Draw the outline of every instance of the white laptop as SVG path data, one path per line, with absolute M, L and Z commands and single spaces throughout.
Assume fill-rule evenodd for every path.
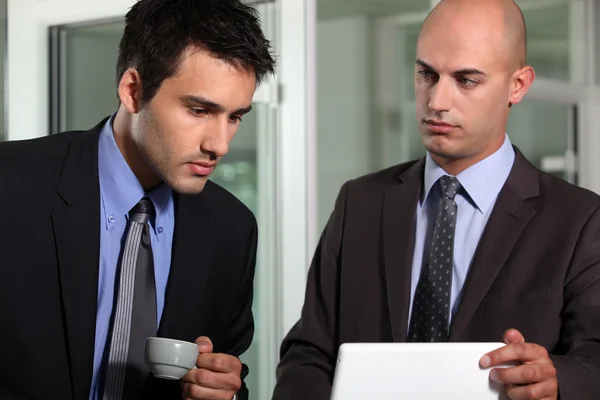
M 337 365 L 335 373 L 331 400 L 475 400 L 508 400 L 504 385 L 489 380 L 490 369 L 482 369 L 479 365 L 479 360 L 483 355 L 504 345 L 504 343 L 347 343 L 340 346 Z

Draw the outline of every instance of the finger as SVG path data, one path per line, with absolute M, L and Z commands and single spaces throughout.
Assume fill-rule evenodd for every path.
M 517 385 L 532 384 L 556 378 L 556 370 L 552 364 L 548 362 L 544 363 L 536 363 L 524 364 L 517 367 L 509 368 L 495 368 L 490 373 L 490 379 L 497 382 L 505 384 L 513 384 Z
M 537 399 L 556 398 L 558 391 L 558 384 L 556 379 L 546 381 L 537 383 L 531 385 L 521 386 L 513 386 L 507 387 L 507 394 L 510 399 L 515 400 L 526 400 Z
M 203 336 L 199 336 L 194 342 L 198 345 L 198 349 L 199 353 L 212 353 L 213 349 L 213 344 L 209 337 Z
M 217 354 L 212 353 L 208 354 L 199 354 L 197 361 L 197 367 L 209 370 L 214 372 L 225 373 L 235 373 L 239 375 L 241 372 L 242 367 L 241 363 L 238 358 L 230 355 L 218 353 Z
M 486 368 L 512 362 L 529 362 L 538 361 L 549 358 L 547 350 L 543 347 L 536 344 L 528 343 L 515 343 L 506 345 L 483 356 L 480 360 L 481 367 Z
M 219 373 L 204 369 L 193 369 L 182 379 L 183 384 L 188 384 L 200 386 L 207 388 L 222 390 L 231 390 L 237 392 L 241 386 L 241 380 L 240 376 L 233 373 Z
M 196 385 L 188 383 L 184 383 L 182 386 L 182 397 L 187 400 L 187 399 L 194 400 L 230 400 L 235 396 L 236 391 L 230 390 L 222 390 L 210 388 L 203 387 Z
M 504 333 L 503 337 L 503 341 L 507 344 L 521 343 L 525 343 L 525 339 L 524 337 L 518 330 L 514 329 L 509 329 Z

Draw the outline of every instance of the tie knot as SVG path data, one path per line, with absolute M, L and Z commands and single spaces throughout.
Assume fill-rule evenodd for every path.
M 154 215 L 155 211 L 152 201 L 148 198 L 144 197 L 130 210 L 129 215 L 131 220 L 144 224 L 147 223 L 150 218 Z
M 445 175 L 440 178 L 440 183 L 443 195 L 447 198 L 453 200 L 461 187 L 460 182 L 454 177 L 449 176 Z

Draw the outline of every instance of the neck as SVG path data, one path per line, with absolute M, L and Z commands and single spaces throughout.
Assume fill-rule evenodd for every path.
M 132 128 L 137 117 L 132 115 L 121 105 L 113 121 L 113 129 L 115 141 L 122 155 L 130 168 L 146 192 L 160 185 L 161 181 L 148 164 L 140 152 L 132 134 Z
M 474 165 L 487 158 L 499 150 L 503 146 L 505 139 L 504 134 L 488 146 L 484 151 L 465 157 L 450 158 L 437 155 L 430 153 L 434 161 L 449 175 L 456 176 L 465 170 Z

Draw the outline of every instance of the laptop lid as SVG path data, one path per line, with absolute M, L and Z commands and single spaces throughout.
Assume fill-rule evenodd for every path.
M 482 369 L 479 365 L 480 358 L 485 354 L 505 345 L 504 343 L 345 343 L 340 348 L 334 380 L 331 400 L 365 400 L 369 399 L 386 400 L 423 400 L 427 399 L 446 400 L 509 400 L 503 385 L 489 380 L 490 369 Z

